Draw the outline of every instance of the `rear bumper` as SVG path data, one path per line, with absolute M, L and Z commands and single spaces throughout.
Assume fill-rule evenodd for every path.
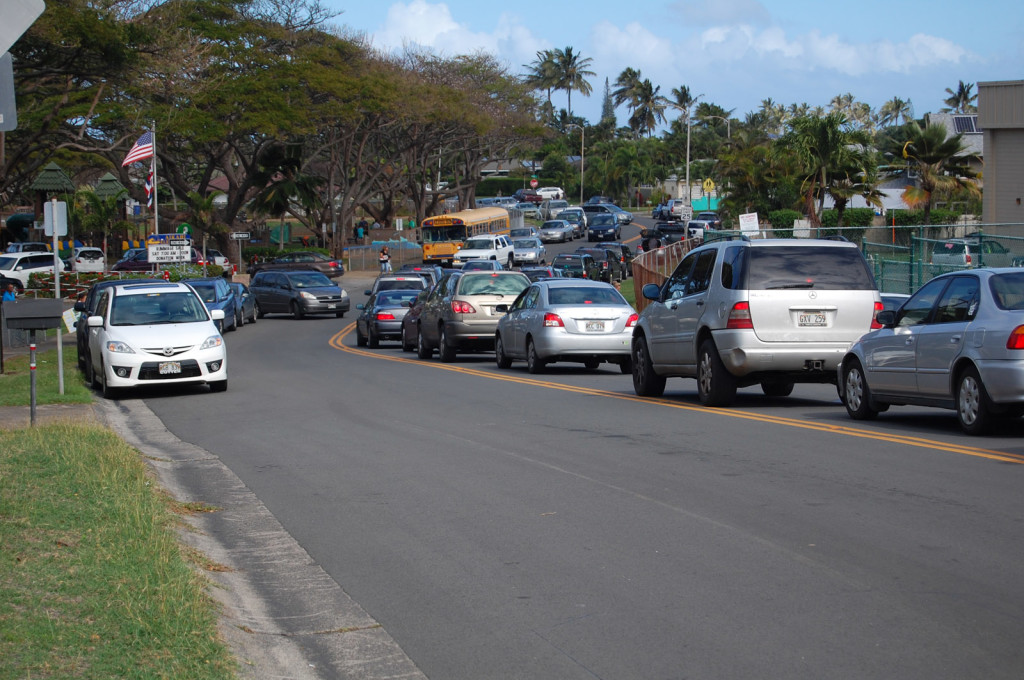
M 798 380 L 804 374 L 807 382 L 834 382 L 837 368 L 855 340 L 831 342 L 789 342 L 767 343 L 758 339 L 752 330 L 722 330 L 713 332 L 714 340 L 720 356 L 727 369 L 737 377 L 763 373 L 785 373 Z

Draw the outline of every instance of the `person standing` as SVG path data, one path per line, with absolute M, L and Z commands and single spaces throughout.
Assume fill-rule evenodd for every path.
M 380 273 L 386 273 L 391 271 L 390 256 L 388 246 L 384 245 L 381 249 L 379 255 Z
M 8 283 L 3 293 L 2 298 L 2 302 L 11 301 L 17 301 L 17 292 L 14 283 Z

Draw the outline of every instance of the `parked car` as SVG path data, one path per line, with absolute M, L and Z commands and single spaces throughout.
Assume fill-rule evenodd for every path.
M 547 198 L 540 205 L 540 218 L 546 220 L 555 219 L 558 213 L 569 207 L 568 201 L 558 198 Z
M 677 220 L 682 221 L 685 216 L 692 215 L 692 209 L 689 201 L 681 198 L 669 199 L 663 212 L 666 219 L 671 220 Z
M 564 243 L 574 240 L 575 234 L 575 229 L 569 222 L 562 220 L 548 220 L 543 223 L 540 228 L 540 239 L 543 243 L 560 242 Z
M 471 351 L 493 351 L 494 333 L 500 314 L 494 309 L 497 305 L 511 303 L 530 283 L 529 279 L 519 272 L 503 271 L 499 272 L 458 272 L 448 275 L 430 292 L 420 315 L 417 346 L 419 359 L 429 359 L 436 347 L 441 362 L 453 362 L 457 353 Z
M 73 308 L 75 312 L 79 313 L 79 319 L 76 325 L 76 340 L 79 370 L 85 371 L 89 352 L 89 328 L 87 322 L 89 316 L 96 314 L 101 292 L 110 287 L 130 283 L 135 284 L 162 283 L 164 279 L 146 278 L 137 279 L 109 279 L 95 283 L 89 289 L 84 300 L 75 302 Z
M 22 289 L 27 287 L 29 277 L 36 273 L 51 273 L 64 271 L 64 263 L 59 258 L 55 260 L 53 254 L 48 252 L 26 251 L 0 254 L 0 275 L 19 280 Z
M 710 232 L 713 230 L 709 222 L 698 220 L 691 220 L 686 223 L 686 234 L 688 239 L 693 239 L 698 243 L 704 242 L 706 236 L 710 236 Z
M 659 222 L 652 228 L 646 229 L 641 232 L 641 248 L 646 251 L 659 247 L 662 247 L 686 240 L 687 236 L 687 232 L 685 223 L 677 222 Z
M 595 259 L 600 275 L 600 280 L 609 283 L 620 282 L 626 278 L 626 267 L 622 261 L 621 250 L 602 247 L 579 247 L 576 252 L 589 255 Z
M 171 268 L 179 263 L 153 263 L 148 260 L 148 249 L 135 249 L 130 258 L 123 258 L 116 263 L 111 267 L 111 271 L 134 272 L 142 272 L 161 271 Z M 200 265 L 203 261 L 200 254 L 195 247 L 191 248 L 190 263 L 196 265 Z
M 556 214 L 553 219 L 563 220 L 568 222 L 574 227 L 574 238 L 580 238 L 586 234 L 587 224 L 587 218 L 586 214 L 581 208 L 575 207 L 569 207 Z
M 70 259 L 70 269 L 77 272 L 101 272 L 105 271 L 105 257 L 102 249 L 94 247 L 80 247 L 74 249 L 73 253 Z
M 24 294 L 24 285 L 19 279 L 0 275 L 0 291 L 6 291 L 9 284 L 15 287 L 17 294 Z
M 627 244 L 620 242 L 608 242 L 602 244 L 602 247 L 612 250 L 620 254 L 620 262 L 624 268 L 626 277 L 632 277 L 633 273 L 632 267 L 632 263 L 635 256 L 632 250 Z
M 610 211 L 616 218 L 620 225 L 627 225 L 631 223 L 633 219 L 633 214 L 630 212 L 614 205 L 607 205 Z
M 726 406 L 732 402 L 738 387 L 759 384 L 767 397 L 789 396 L 795 383 L 836 383 L 836 369 L 851 344 L 875 326 L 874 316 L 883 307 L 868 265 L 857 244 L 841 241 L 805 239 L 719 240 L 691 250 L 662 285 L 646 284 L 640 293 L 649 300 L 632 335 L 633 389 L 640 396 L 661 396 L 669 376 L 696 378 L 699 402 L 708 406 Z
M 589 242 L 604 240 L 608 240 L 617 241 L 621 236 L 621 226 L 617 219 L 613 214 L 608 213 L 590 214 L 587 236 Z
M 524 274 L 533 282 L 548 278 L 564 278 L 563 270 L 550 266 L 525 266 L 520 268 L 520 272 Z
M 959 268 L 988 267 L 1008 267 L 1013 265 L 1013 254 L 1002 243 L 990 239 L 980 240 L 978 239 L 949 239 L 945 241 L 936 242 L 933 247 L 932 256 L 932 264 Z
M 504 263 L 511 267 L 513 263 L 513 248 L 512 243 L 507 236 L 498 234 L 472 236 L 467 239 L 460 250 L 456 253 L 453 259 L 453 267 L 460 268 L 468 261 L 476 259 L 495 260 Z
M 227 281 L 222 277 L 213 277 L 209 278 L 202 278 L 184 279 L 183 282 L 191 286 L 197 293 L 209 310 L 221 309 L 224 313 L 222 319 L 217 322 L 218 331 L 223 332 L 237 330 L 238 310 L 236 298 Z
M 593 257 L 587 254 L 574 253 L 572 254 L 560 254 L 556 256 L 552 262 L 552 267 L 561 271 L 564 277 L 573 278 L 581 278 L 593 280 L 601 280 L 601 273 L 599 268 Z
M 173 384 L 208 384 L 213 393 L 227 390 L 226 346 L 214 322 L 223 320 L 222 310 L 209 311 L 191 286 L 178 282 L 141 283 L 133 281 L 101 288 L 94 313 L 86 321 L 89 332 L 89 349 L 85 372 L 86 381 L 101 389 L 104 398 L 117 397 L 123 388 Z
M 365 295 L 370 296 L 384 290 L 422 290 L 430 287 L 426 278 L 414 273 L 405 273 L 399 272 L 390 274 L 381 274 L 374 281 L 370 288 L 365 290 Z
M 589 197 L 584 205 L 607 204 L 614 204 L 614 200 L 609 197 L 604 195 L 594 195 Z
M 402 319 L 409 312 L 410 304 L 416 300 L 419 291 L 404 289 L 382 291 L 370 297 L 365 304 L 358 304 L 357 309 L 361 311 L 356 320 L 357 345 L 377 348 L 382 340 L 402 341 Z
M 462 271 L 501 271 L 505 269 L 501 262 L 494 260 L 469 260 L 462 266 Z
M 12 253 L 35 252 L 40 253 L 51 252 L 49 244 L 42 242 L 13 242 L 7 245 L 6 253 Z
M 536 190 L 544 199 L 565 199 L 565 191 L 560 187 L 542 187 Z
M 534 237 L 530 238 L 521 238 L 513 240 L 514 256 L 514 265 L 533 265 L 546 263 L 547 256 L 547 252 L 545 247 L 539 238 Z
M 550 279 L 533 283 L 510 305 L 498 305 L 496 311 L 506 313 L 498 322 L 494 343 L 497 366 L 502 369 L 509 368 L 514 360 L 525 360 L 530 373 L 541 373 L 547 364 L 555 362 L 581 362 L 589 369 L 595 369 L 603 362 L 615 362 L 623 373 L 630 373 L 630 345 L 632 330 L 638 319 L 637 313 L 614 287 L 603 283 L 578 279 Z
M 522 238 L 527 238 L 534 237 L 539 238 L 539 233 L 535 227 L 531 226 L 511 229 L 509 233 L 509 238 L 514 241 L 515 239 Z
M 258 272 L 250 281 L 250 291 L 255 299 L 257 318 L 263 318 L 266 314 L 279 313 L 291 314 L 295 319 L 301 319 L 310 314 L 333 314 L 340 319 L 350 308 L 351 302 L 347 292 L 320 272 L 311 270 L 266 270 Z M 410 277 L 422 281 L 422 277 Z
M 716 212 L 712 211 L 704 211 L 697 214 L 693 219 L 694 220 L 706 223 L 710 229 L 717 230 L 722 230 L 722 220 Z
M 239 312 L 238 325 L 241 326 L 247 323 L 255 323 L 257 319 L 255 304 L 255 300 L 246 284 L 239 282 L 229 282 L 229 285 L 236 298 L 236 305 Z
M 297 251 L 284 254 L 267 262 L 260 262 L 251 264 L 248 271 L 251 275 L 268 270 L 313 270 L 318 271 L 330 278 L 335 278 L 344 275 L 344 266 L 342 262 L 315 251 Z
M 513 207 L 523 213 L 524 217 L 534 219 L 539 219 L 541 216 L 541 208 L 535 203 L 527 201 L 516 203 Z
M 872 419 L 892 405 L 933 406 L 955 410 L 961 428 L 968 434 L 985 434 L 998 420 L 1016 418 L 1024 414 L 1024 273 L 1016 268 L 983 269 L 945 273 L 926 283 L 897 310 L 885 310 L 876 315 L 881 328 L 861 337 L 850 349 L 839 368 L 840 392 L 850 417 L 860 420 Z
M 518 202 L 530 202 L 539 206 L 544 199 L 536 190 L 527 188 L 518 190 L 513 194 L 513 198 Z
M 222 254 L 219 250 L 207 248 L 205 252 L 206 260 L 208 263 L 219 266 L 223 268 L 230 268 L 230 263 L 227 257 Z

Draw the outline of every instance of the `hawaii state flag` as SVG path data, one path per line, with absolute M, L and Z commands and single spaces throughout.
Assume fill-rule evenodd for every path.
M 155 188 L 153 183 L 155 167 L 154 166 L 155 162 L 155 158 L 154 158 L 145 182 L 145 189 L 147 201 L 147 207 L 152 208 L 154 203 Z
M 153 156 L 154 152 L 153 136 L 152 132 L 148 131 L 143 134 L 140 137 L 132 147 L 122 163 L 122 167 L 126 166 L 132 163 L 144 160 Z

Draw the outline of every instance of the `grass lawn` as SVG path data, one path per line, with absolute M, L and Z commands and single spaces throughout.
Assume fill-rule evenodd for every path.
M 36 353 L 36 376 L 37 404 L 88 403 L 92 400 L 92 392 L 86 385 L 77 366 L 77 350 L 73 337 L 69 344 L 66 338 L 63 350 L 64 395 L 59 394 L 57 353 L 55 349 Z M 4 356 L 4 373 L 0 375 L 0 406 L 30 405 L 30 364 L 28 355 L 20 356 Z
M 620 291 L 624 298 L 636 309 L 636 297 L 635 292 L 634 281 L 633 277 L 622 281 Z

